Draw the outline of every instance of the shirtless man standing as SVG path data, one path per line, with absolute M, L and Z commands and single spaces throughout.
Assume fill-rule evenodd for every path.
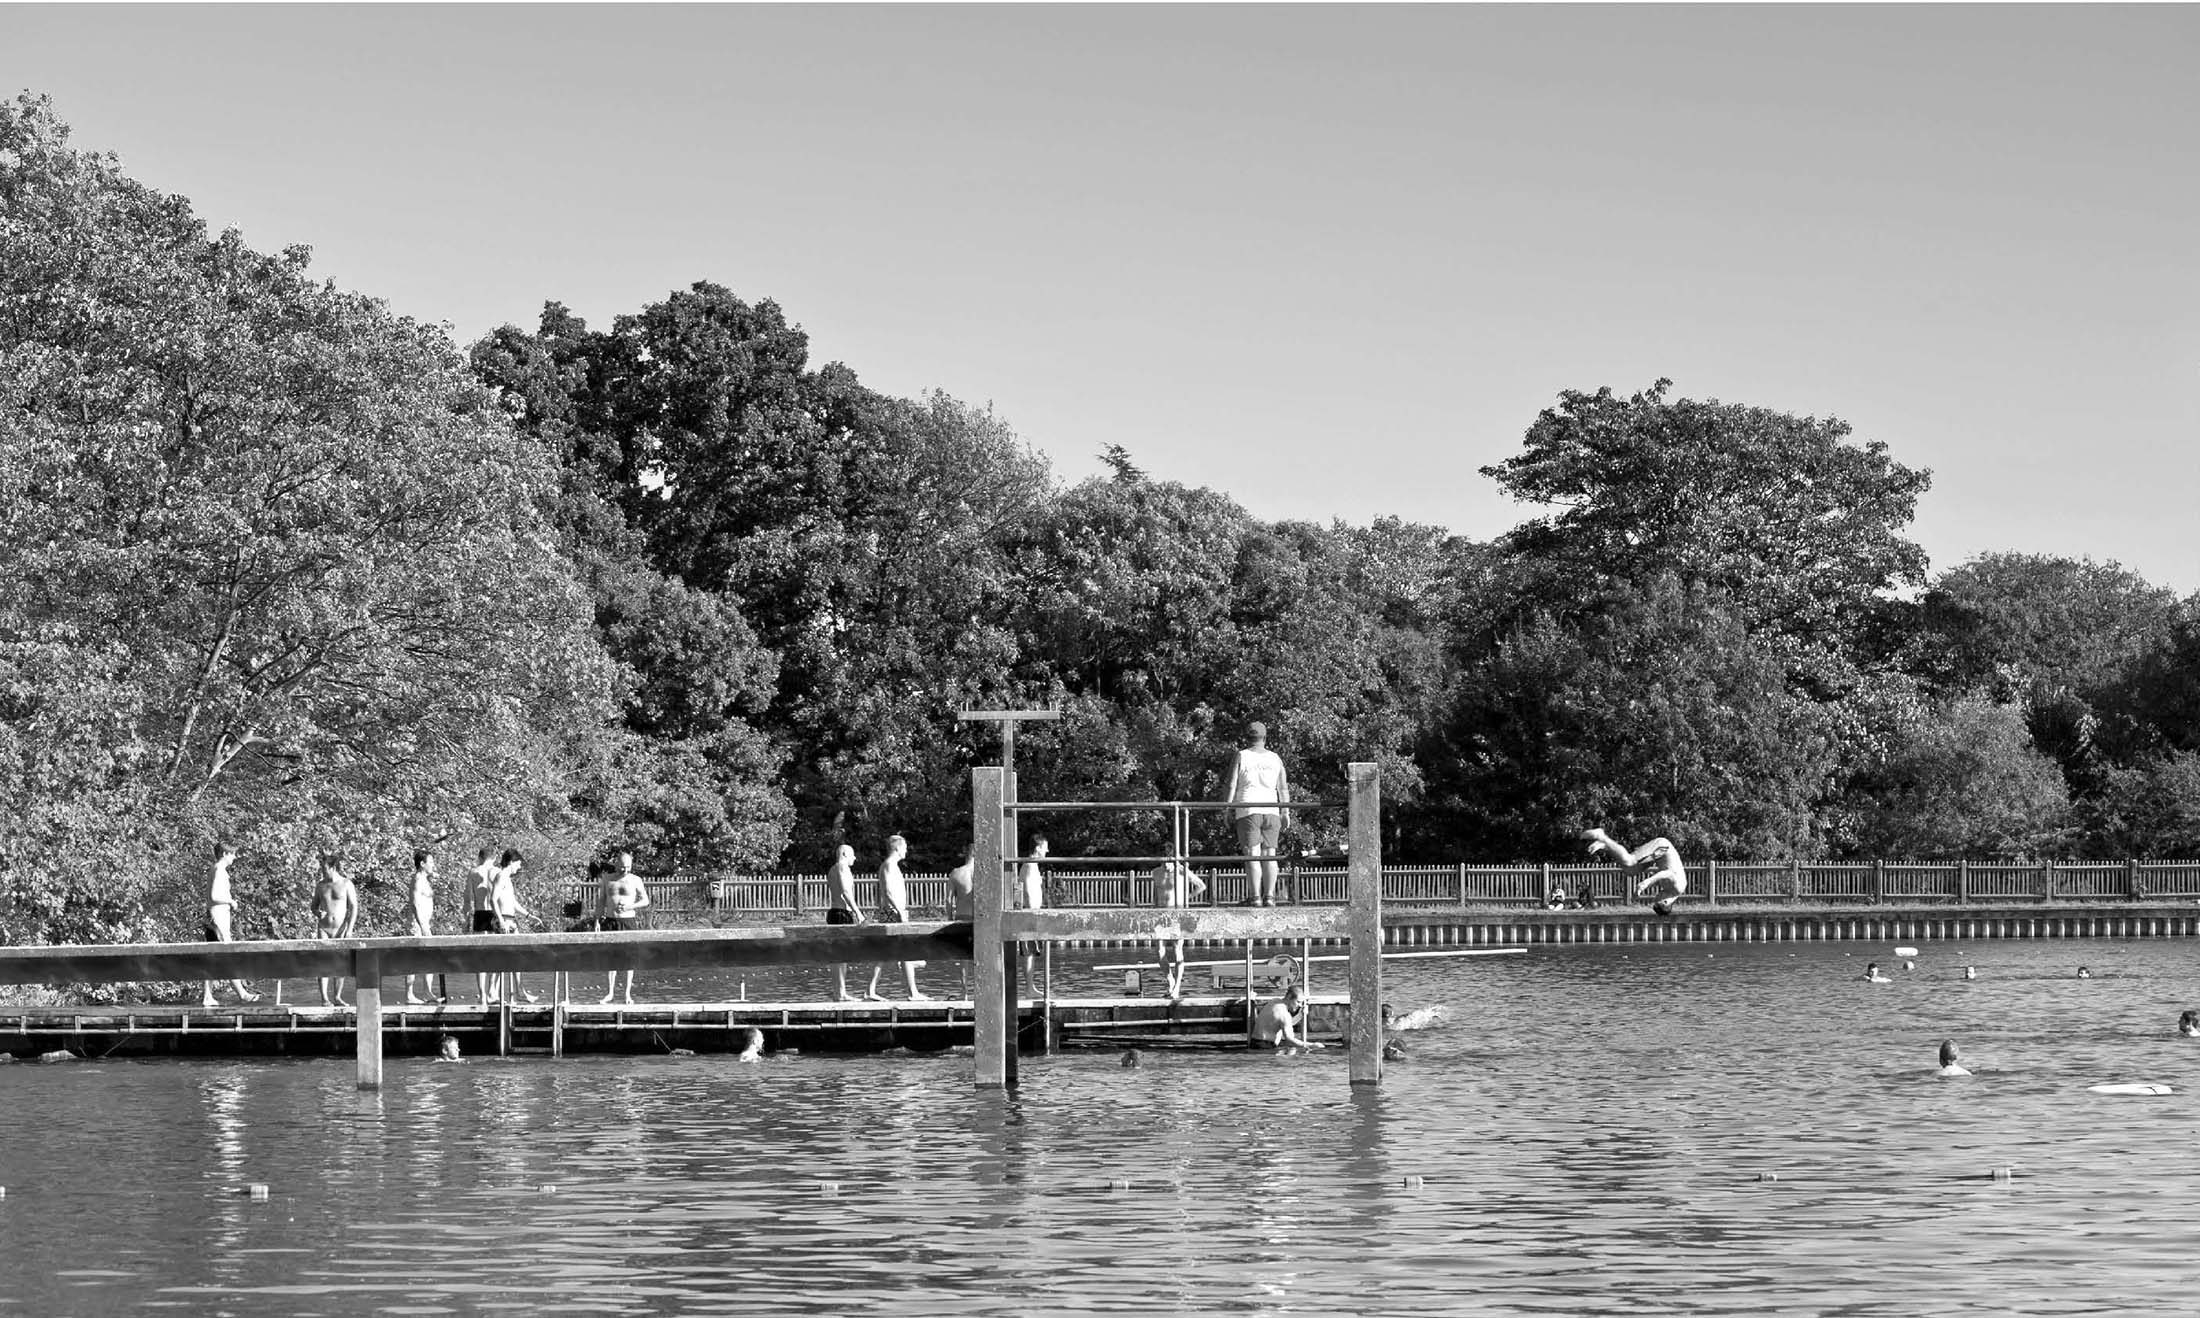
M 893 923 L 906 923 L 909 919 L 906 881 L 900 864 L 907 854 L 907 843 L 901 835 L 892 835 L 887 840 L 887 854 L 879 870 L 882 921 Z M 930 1001 L 917 987 L 917 971 L 926 964 L 922 961 L 905 961 L 900 963 L 910 1002 Z M 867 998 L 874 1001 L 885 1000 L 877 989 L 884 964 L 875 965 Z
M 324 852 L 320 859 L 321 876 L 316 888 L 312 906 L 317 939 L 342 939 L 352 936 L 358 916 L 357 893 L 352 881 L 342 873 L 333 854 Z M 335 990 L 332 994 L 332 979 L 324 977 L 320 981 L 323 1006 L 348 1006 L 340 998 L 342 978 L 334 979 Z
M 1282 830 L 1288 828 L 1290 792 L 1286 770 L 1280 757 L 1266 748 L 1266 728 L 1262 722 L 1248 724 L 1248 745 L 1238 752 L 1230 771 L 1225 803 L 1249 807 L 1232 812 L 1243 854 L 1253 857 L 1273 857 L 1279 853 Z M 1247 905 L 1275 906 L 1278 865 L 1273 859 L 1255 860 L 1247 865 L 1253 895 Z
M 471 905 L 470 932 L 476 934 L 501 932 L 494 902 L 497 867 L 492 849 L 485 847 L 478 849 L 476 865 L 469 871 L 473 879 L 469 889 Z M 490 976 L 486 973 L 477 973 L 478 1000 L 485 1006 L 497 1001 L 490 986 Z
M 865 922 L 855 902 L 855 885 L 853 867 L 855 853 L 852 846 L 844 844 L 837 848 L 835 861 L 828 871 L 828 908 L 825 921 L 829 925 L 856 925 Z M 846 985 L 846 963 L 835 963 L 836 1000 L 845 1002 L 854 1000 Z
M 410 924 L 407 932 L 412 936 L 424 938 L 432 935 L 434 893 L 433 884 L 437 869 L 434 852 L 424 849 L 416 849 L 414 857 L 415 862 L 410 891 Z M 425 1001 L 415 993 L 415 975 L 408 974 L 406 978 L 406 1003 L 417 1005 Z M 447 979 L 443 986 L 444 991 L 434 995 L 437 1002 L 447 1001 Z M 429 986 L 432 993 L 437 985 L 431 976 Z
M 1651 902 L 1653 911 L 1661 915 L 1671 915 L 1679 897 L 1687 891 L 1687 877 L 1684 865 L 1674 844 L 1665 837 L 1655 837 L 1635 852 L 1613 840 L 1602 828 L 1590 828 L 1582 836 L 1590 841 L 1589 853 L 1593 856 L 1607 852 L 1617 864 L 1631 872 L 1643 874 L 1634 891 L 1636 899 L 1645 898 L 1654 887 L 1670 887 L 1669 895 Z
M 652 904 L 644 882 L 632 872 L 632 854 L 623 849 L 618 855 L 618 870 L 606 879 L 599 893 L 598 929 L 606 931 L 633 929 L 638 926 L 640 912 Z M 620 971 L 609 971 L 609 981 L 602 1002 L 611 1003 L 618 992 Z M 625 973 L 625 1002 L 632 1005 L 633 969 L 627 969 Z
M 514 881 L 524 862 L 521 852 L 507 848 L 495 869 L 491 887 L 491 907 L 497 923 L 496 933 L 515 934 L 519 932 L 519 921 L 522 916 L 532 917 L 533 912 L 519 902 Z M 504 978 L 508 990 L 518 985 L 517 973 L 507 972 Z M 539 1001 L 538 996 L 529 991 L 522 994 L 527 1002 Z
M 948 873 L 947 882 L 950 921 L 969 922 L 975 919 L 973 886 L 974 866 L 974 855 L 970 848 L 965 848 L 961 862 Z M 958 961 L 962 994 L 966 999 L 970 994 L 970 962 Z
M 205 926 L 206 942 L 232 942 L 232 918 L 233 902 L 229 870 L 237 855 L 235 848 L 226 842 L 217 842 L 209 892 L 207 921 Z M 243 980 L 233 980 L 232 985 L 240 1000 L 254 1003 L 260 996 L 250 990 Z M 202 1005 L 209 1008 L 216 1006 L 215 981 L 205 981 Z
M 1206 886 L 1188 866 L 1180 861 L 1168 861 L 1154 871 L 1156 904 L 1164 908 L 1188 908 L 1197 897 L 1204 895 Z M 1182 939 L 1159 940 L 1157 947 L 1157 960 L 1166 977 L 1167 994 L 1172 1000 L 1182 996 L 1182 984 L 1185 967 L 1185 945 Z

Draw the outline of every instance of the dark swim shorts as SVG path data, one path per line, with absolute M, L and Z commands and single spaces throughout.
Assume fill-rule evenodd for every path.
M 636 917 L 622 917 L 605 915 L 597 921 L 599 931 L 611 931 L 630 930 L 638 927 Z
M 494 911 L 477 911 L 473 912 L 472 923 L 472 933 L 498 933 L 503 932 L 501 920 Z
M 208 923 L 203 926 L 204 942 L 217 942 L 224 941 L 219 932 L 212 923 Z
M 835 907 L 828 910 L 826 914 L 826 924 L 831 925 L 852 925 L 857 923 L 857 918 L 855 912 L 842 908 Z

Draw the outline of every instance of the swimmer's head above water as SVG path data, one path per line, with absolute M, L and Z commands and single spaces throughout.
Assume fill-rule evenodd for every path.
M 2200 1011 L 2188 1010 L 2181 1014 L 2178 1023 L 2178 1032 L 2182 1035 L 2189 1037 L 2200 1037 Z
M 1960 1058 L 1958 1046 L 1950 1039 L 1945 1039 L 1940 1044 L 1938 1054 L 1939 1064 L 1944 1067 L 1956 1064 Z

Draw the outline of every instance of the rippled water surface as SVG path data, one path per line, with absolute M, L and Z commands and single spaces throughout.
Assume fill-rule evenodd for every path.
M 1943 942 L 1885 987 L 1857 981 L 1877 944 L 1578 946 L 1506 958 L 1392 963 L 1387 996 L 1402 1008 L 1448 1003 L 1449 1027 L 1413 1034 L 1379 1092 L 1350 1090 L 1341 1053 L 1282 1059 L 1233 1053 L 1163 1055 L 1132 1071 L 1104 1052 L 1026 1059 L 1015 1095 L 974 1092 L 969 1056 L 487 1059 L 452 1065 L 395 1059 L 379 1096 L 355 1092 L 350 1062 L 99 1062 L 0 1069 L 0 1312 L 63 1315 L 171 1310 L 194 1314 L 757 1313 L 827 1314 L 2084 1313 L 2189 1309 L 2200 1192 L 2191 1137 L 2200 1091 L 2200 1042 L 2173 1035 L 2177 1012 L 2200 1001 L 2191 942 Z M 1944 1035 L 1960 1040 L 1974 1079 L 1935 1079 L 1932 1053 Z M 2176 1086 L 2166 1099 L 2096 1097 L 2087 1085 L 2137 1079 Z M 1104 985 L 1065 971 L 1059 992 Z

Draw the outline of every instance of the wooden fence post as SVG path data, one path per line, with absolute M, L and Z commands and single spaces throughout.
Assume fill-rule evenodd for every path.
M 1715 858 L 1707 862 L 1706 890 L 1705 894 L 1707 903 L 1715 905 L 1718 900 L 1718 863 Z
M 1872 901 L 1874 905 L 1885 904 L 1885 866 L 1883 861 L 1874 859 L 1872 870 Z
M 1790 877 L 1791 899 L 1794 904 L 1800 904 L 1803 896 L 1801 870 L 1799 859 L 1791 859 L 1790 865 L 1791 871 Z
M 1971 901 L 1970 884 L 1970 875 L 1967 859 L 1959 859 L 1957 865 L 1958 899 L 1959 903 L 1967 904 Z
M 2042 862 L 2043 888 L 2043 904 L 2052 904 L 2055 898 L 2056 880 L 2056 868 L 2053 859 L 2047 859 Z

